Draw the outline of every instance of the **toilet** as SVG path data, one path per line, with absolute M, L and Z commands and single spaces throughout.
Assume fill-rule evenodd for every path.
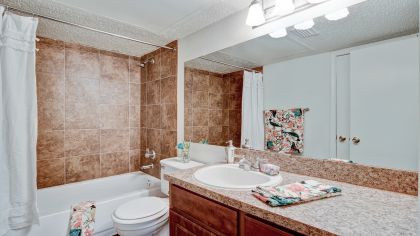
M 116 232 L 121 236 L 134 236 L 153 235 L 157 234 L 164 226 L 168 224 L 169 214 L 169 199 L 152 196 L 148 196 L 132 200 L 121 205 L 112 213 L 112 218 Z M 169 158 L 160 161 L 161 167 L 161 192 L 168 197 L 169 187 L 169 182 L 163 179 L 164 174 L 179 170 L 193 168 L 204 164 L 192 161 L 186 163 L 182 163 L 176 158 Z

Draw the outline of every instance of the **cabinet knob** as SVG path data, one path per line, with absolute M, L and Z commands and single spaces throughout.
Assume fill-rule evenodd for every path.
M 343 136 L 339 136 L 338 138 L 339 142 L 345 142 L 347 138 Z
M 360 138 L 356 137 L 353 137 L 352 140 L 353 144 L 357 144 L 360 143 L 361 139 L 360 141 Z

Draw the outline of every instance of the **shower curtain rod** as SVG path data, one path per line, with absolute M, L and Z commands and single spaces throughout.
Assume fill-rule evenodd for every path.
M 57 22 L 73 26 L 92 31 L 123 39 L 151 46 L 163 48 L 172 50 L 176 50 L 176 48 L 168 47 L 169 46 L 160 45 L 140 40 L 125 36 L 113 33 L 108 32 L 90 27 L 81 25 L 74 23 L 47 16 L 42 15 L 31 12 L 26 11 L 11 7 L 7 5 L 3 4 L 0 3 L 0 6 L 4 6 L 5 8 L 5 12 L 8 11 L 13 11 L 38 17 Z
M 235 65 L 223 62 L 218 61 L 216 60 L 210 59 L 203 57 L 199 57 L 199 59 L 201 59 L 212 62 L 228 66 L 237 68 L 249 71 L 255 72 L 259 72 L 260 71 L 256 71 L 256 70 L 245 67 Z

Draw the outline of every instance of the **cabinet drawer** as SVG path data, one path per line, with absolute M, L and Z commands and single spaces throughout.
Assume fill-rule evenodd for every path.
M 215 236 L 217 235 L 207 230 L 199 225 L 176 213 L 175 211 L 171 210 L 170 213 L 170 235 L 173 236 L 190 236 L 194 235 L 205 236 Z
M 224 206 L 188 191 L 177 186 L 171 185 L 170 194 L 170 201 L 171 209 L 179 213 L 187 218 L 192 219 L 217 231 L 224 235 L 237 235 L 238 231 L 238 215 L 237 211 Z
M 272 236 L 291 236 L 298 235 L 300 234 L 289 232 L 288 232 L 279 228 L 263 222 L 258 219 L 253 218 L 246 215 L 242 215 L 241 221 L 242 221 L 243 232 L 242 235 L 245 236 L 253 236 L 257 235 Z

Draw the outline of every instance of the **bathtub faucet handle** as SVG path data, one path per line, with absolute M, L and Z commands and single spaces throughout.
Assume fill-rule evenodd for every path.
M 154 150 L 153 150 L 146 149 L 145 156 L 145 157 L 153 160 L 154 158 L 155 160 L 156 154 Z

